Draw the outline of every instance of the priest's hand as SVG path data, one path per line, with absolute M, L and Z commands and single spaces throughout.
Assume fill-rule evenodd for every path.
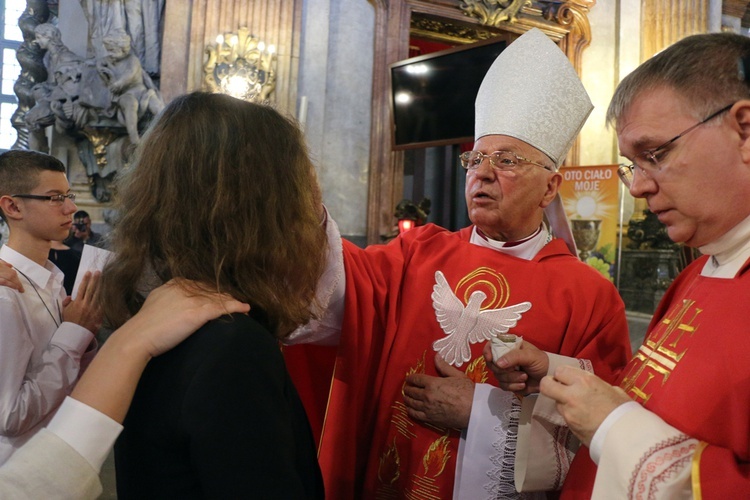
M 468 427 L 474 392 L 474 382 L 461 371 L 453 367 L 436 354 L 435 359 L 435 365 L 440 377 L 436 377 L 423 374 L 413 374 L 406 377 L 403 392 L 407 413 L 412 419 L 440 427 L 463 429 Z
M 522 395 L 526 395 L 539 392 L 539 385 L 542 378 L 547 375 L 549 367 L 549 359 L 547 353 L 524 341 L 520 348 L 511 350 L 497 360 L 493 360 L 490 342 L 486 344 L 483 352 L 486 363 L 495 376 L 501 389 Z
M 0 286 L 8 287 L 16 290 L 22 293 L 24 290 L 17 273 L 16 272 L 11 265 L 1 260 L 0 261 Z
M 571 366 L 561 366 L 555 369 L 554 376 L 545 376 L 541 382 L 541 393 L 557 401 L 557 410 L 565 419 L 573 433 L 588 447 L 596 431 L 608 415 L 616 408 L 630 399 L 621 388 L 612 386 L 593 374 Z

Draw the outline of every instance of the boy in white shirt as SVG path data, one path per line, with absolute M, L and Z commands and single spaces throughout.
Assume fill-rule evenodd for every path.
M 63 274 L 47 258 L 52 240 L 63 240 L 68 235 L 72 222 L 72 215 L 77 210 L 62 163 L 55 158 L 38 152 L 13 150 L 0 155 L 0 213 L 10 230 L 8 242 L 0 248 L 0 257 L 17 271 L 25 293 L 0 286 L 0 423 L 0 464 L 47 423 L 77 380 L 81 371 L 93 357 L 96 351 L 94 335 L 101 323 L 101 313 L 95 301 L 99 274 L 84 279 L 74 302 L 67 298 L 63 288 Z

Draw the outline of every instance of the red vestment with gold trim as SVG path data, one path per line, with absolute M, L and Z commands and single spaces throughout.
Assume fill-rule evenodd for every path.
M 624 307 L 613 285 L 596 271 L 571 255 L 562 240 L 552 240 L 530 262 L 470 243 L 471 227 L 452 233 L 431 224 L 411 230 L 387 245 L 371 246 L 363 250 L 345 241 L 344 256 L 346 279 L 345 314 L 319 453 L 328 498 L 421 498 L 443 499 L 452 497 L 459 431 L 422 425 L 407 417 L 401 391 L 407 374 L 418 372 L 435 375 L 433 342 L 446 336 L 436 319 L 432 297 L 436 271 L 441 270 L 453 292 L 465 306 L 471 293 L 480 289 L 488 296 L 481 308 L 500 308 L 528 301 L 533 305 L 510 331 L 543 350 L 591 360 L 598 375 L 612 379 L 614 370 L 623 366 L 630 351 Z M 472 344 L 470 359 L 458 367 L 476 382 L 496 383 L 481 357 L 484 342 Z
M 692 481 L 694 496 L 699 490 L 703 498 L 746 498 L 750 496 L 750 335 L 745 308 L 750 304 L 750 263 L 746 263 L 734 279 L 711 278 L 699 275 L 708 257 L 704 256 L 693 263 L 680 274 L 666 293 L 653 317 L 643 344 L 617 380 L 619 385 L 636 401 L 687 436 L 709 444 L 691 465 L 688 461 L 693 453 L 691 449 L 685 457 L 674 457 L 676 465 L 693 467 Z M 597 470 L 583 447 L 574 460 L 563 489 L 563 498 L 577 499 L 590 497 Z M 649 467 L 648 460 L 664 460 L 658 451 L 673 444 L 668 440 L 653 444 L 652 453 L 644 457 L 637 471 L 622 471 L 630 478 L 629 491 L 638 493 L 642 481 L 655 481 L 644 476 L 650 469 L 664 475 L 665 466 Z

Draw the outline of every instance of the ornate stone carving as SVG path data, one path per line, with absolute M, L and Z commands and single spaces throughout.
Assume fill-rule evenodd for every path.
M 102 38 L 100 57 L 84 59 L 64 45 L 58 28 L 51 24 L 41 24 L 35 27 L 36 44 L 47 52 L 46 67 L 49 79 L 32 87 L 35 105 L 26 113 L 25 121 L 30 130 L 40 131 L 53 124 L 59 133 L 65 133 L 76 139 L 80 158 L 85 166 L 93 194 L 98 202 L 110 201 L 109 185 L 117 171 L 126 166 L 134 146 L 139 140 L 139 131 L 145 128 L 150 118 L 165 106 L 147 73 L 143 71 L 139 60 L 130 51 L 130 36 L 121 30 L 111 31 Z
M 17 50 L 17 58 L 21 67 L 21 71 L 19 77 L 14 85 L 14 92 L 18 98 L 18 107 L 11 118 L 11 125 L 17 130 L 17 140 L 11 149 L 45 149 L 38 146 L 44 143 L 31 137 L 32 133 L 26 125 L 25 116 L 35 103 L 33 88 L 36 84 L 43 82 L 47 79 L 47 72 L 43 62 L 43 51 L 35 42 L 34 29 L 40 24 L 47 22 L 50 16 L 50 11 L 47 0 L 27 0 L 27 7 L 18 21 L 24 40 Z
M 159 93 L 147 73 L 143 71 L 140 61 L 131 51 L 131 38 L 127 33 L 118 30 L 102 38 L 102 42 L 107 54 L 96 59 L 97 70 L 112 95 L 112 102 L 116 106 L 118 122 L 126 128 L 131 142 L 136 145 L 140 139 L 138 128 L 139 121 L 147 112 L 154 116 L 164 108 L 164 104 Z
M 498 27 L 501 23 L 506 22 L 515 23 L 519 12 L 524 6 L 531 5 L 532 0 L 464 0 L 466 1 L 459 7 L 470 16 L 478 18 L 481 24 L 491 26 Z

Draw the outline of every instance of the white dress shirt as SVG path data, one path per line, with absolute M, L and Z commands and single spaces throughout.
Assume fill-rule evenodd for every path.
M 25 289 L 25 294 L 5 287 L 0 288 L 0 371 L 0 464 L 4 463 L 11 454 L 46 424 L 77 381 L 82 364 L 88 362 L 94 355 L 96 346 L 92 332 L 76 324 L 62 321 L 62 301 L 65 297 L 62 272 L 49 261 L 42 267 L 4 244 L 0 250 L 0 258 L 15 268 Z M 92 349 L 84 356 L 89 345 Z

